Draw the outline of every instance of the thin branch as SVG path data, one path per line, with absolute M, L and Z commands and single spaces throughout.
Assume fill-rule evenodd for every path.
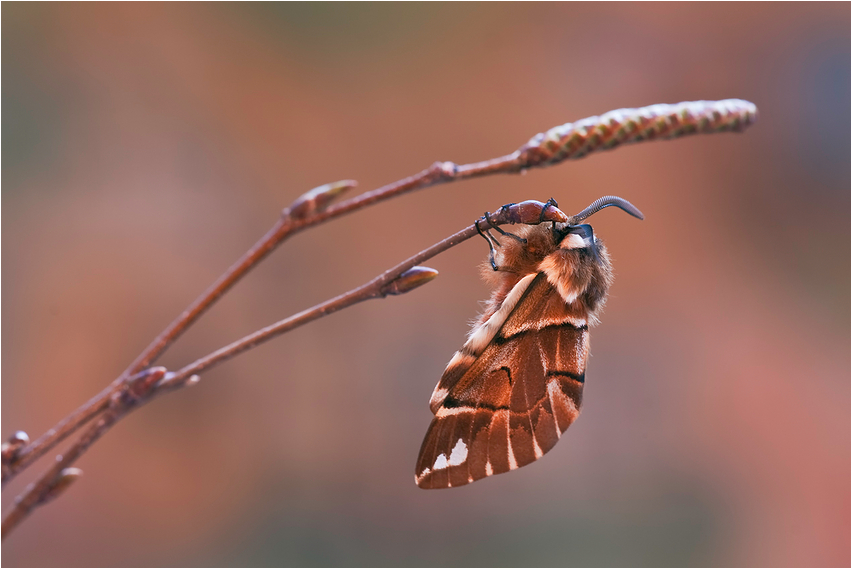
M 137 374 L 124 383 L 121 389 L 110 397 L 107 410 L 85 431 L 79 440 L 57 459 L 53 466 L 19 496 L 2 523 L 2 539 L 20 524 L 36 507 L 57 494 L 56 487 L 69 481 L 61 475 L 96 441 L 124 416 L 156 396 L 188 385 L 197 374 L 281 334 L 365 300 L 408 292 L 434 278 L 437 271 L 416 266 L 477 234 L 477 228 L 474 224 L 398 264 L 362 286 L 260 330 L 206 356 L 174 373 L 167 373 L 163 367 L 151 368 Z M 488 217 L 492 226 L 510 223 L 537 224 L 543 222 L 564 222 L 569 218 L 549 202 L 526 201 L 521 203 L 504 206 Z M 79 476 L 79 470 L 73 476 Z
M 451 162 L 438 162 L 420 173 L 329 207 L 332 198 L 354 185 L 346 182 L 317 189 L 302 196 L 286 209 L 273 227 L 238 261 L 233 265 L 154 340 L 112 384 L 35 441 L 3 457 L 3 484 L 9 480 L 110 405 L 132 378 L 160 355 L 223 294 L 287 237 L 293 233 L 383 200 L 417 189 L 452 181 L 500 173 L 516 173 L 532 167 L 552 165 L 564 160 L 581 158 L 589 153 L 643 140 L 669 139 L 691 134 L 743 130 L 757 119 L 755 104 L 737 99 L 720 101 L 701 101 L 612 111 L 604 115 L 566 124 L 537 135 L 512 154 L 482 162 L 459 166 Z M 40 487 L 47 483 L 43 477 L 35 486 Z
M 363 301 L 376 298 L 382 298 L 390 294 L 388 287 L 421 263 L 454 246 L 478 234 L 478 229 L 474 224 L 439 242 L 388 270 L 362 286 L 250 334 L 184 367 L 173 375 L 169 374 L 161 381 L 161 387 L 171 387 L 179 385 L 190 377 L 288 331 Z M 553 205 L 532 200 L 504 206 L 488 217 L 492 227 L 510 223 L 535 224 L 551 221 L 560 222 L 568 220 L 567 216 Z M 417 287 L 427 281 L 417 281 Z

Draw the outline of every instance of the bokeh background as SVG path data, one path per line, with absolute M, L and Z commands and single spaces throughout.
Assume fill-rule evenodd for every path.
M 353 287 L 506 202 L 553 197 L 571 214 L 605 193 L 627 197 L 647 214 L 642 224 L 612 209 L 592 219 L 613 254 L 617 278 L 602 323 L 594 332 L 583 416 L 549 455 L 522 470 L 451 491 L 422 492 L 412 482 L 415 458 L 428 423 L 431 390 L 489 292 L 477 274 L 487 246 L 472 240 L 431 261 L 442 276 L 410 295 L 362 304 L 293 332 L 203 375 L 200 385 L 159 399 L 121 422 L 78 463 L 85 475 L 59 500 L 36 511 L 3 545 L 4 566 L 221 565 L 670 565 L 849 566 L 850 558 L 850 4 L 2 4 L 2 434 L 22 429 L 37 437 L 113 379 L 159 331 L 274 222 L 280 209 L 301 193 L 325 182 L 355 177 L 364 191 L 419 171 L 437 159 L 468 163 L 505 154 L 549 127 L 621 107 L 737 96 L 758 104 L 760 121 L 744 134 L 724 134 L 629 146 L 556 167 L 435 187 L 370 208 L 293 237 L 221 301 L 160 360 L 172 369 L 260 327 Z M 29 479 L 23 475 L 3 491 L 4 511 Z

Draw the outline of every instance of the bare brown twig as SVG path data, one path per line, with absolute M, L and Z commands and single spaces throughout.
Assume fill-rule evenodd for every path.
M 8 481 L 64 439 L 101 412 L 107 411 L 64 456 L 21 496 L 3 523 L 3 537 L 56 487 L 62 471 L 134 405 L 120 406 L 114 402 L 142 377 L 151 378 L 152 370 L 142 372 L 218 299 L 279 244 L 293 233 L 375 203 L 413 190 L 451 181 L 500 173 L 516 173 L 535 166 L 546 166 L 624 144 L 646 140 L 675 138 L 689 134 L 740 131 L 756 120 L 756 106 L 746 101 L 731 99 L 722 101 L 703 101 L 618 110 L 554 128 L 533 138 L 512 154 L 486 161 L 460 166 L 450 162 L 437 162 L 420 173 L 331 206 L 335 198 L 355 185 L 351 180 L 322 186 L 303 195 L 286 208 L 277 222 L 261 239 L 185 310 L 145 349 L 123 373 L 106 388 L 35 441 L 3 456 L 3 484 Z M 317 318 L 310 309 L 262 330 L 209 355 L 162 380 L 161 388 L 182 386 L 197 372 L 288 330 Z M 352 291 L 314 308 L 325 310 L 320 316 L 375 296 L 353 297 Z M 386 286 L 395 279 L 388 275 L 400 265 L 364 286 Z M 143 399 L 162 390 L 154 387 Z M 412 281 L 425 278 L 422 273 Z

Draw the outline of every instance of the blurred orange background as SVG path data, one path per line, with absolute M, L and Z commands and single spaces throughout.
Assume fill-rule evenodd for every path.
M 757 103 L 761 118 L 743 134 L 722 134 L 635 145 L 520 176 L 498 176 L 429 188 L 350 215 L 292 237 L 223 299 L 159 361 L 173 370 L 255 329 L 348 290 L 507 202 L 554 197 L 569 215 L 604 194 L 623 195 L 646 213 L 643 223 L 611 209 L 591 219 L 615 259 L 616 280 L 601 325 L 593 331 L 583 416 L 547 457 L 519 471 L 449 491 L 422 492 L 413 482 L 414 460 L 431 417 L 427 399 L 488 291 L 477 271 L 488 250 L 481 240 L 466 242 L 428 263 L 442 273 L 435 282 L 404 296 L 365 303 L 299 329 L 204 374 L 199 385 L 160 399 L 123 420 L 77 463 L 85 474 L 63 497 L 37 511 L 3 544 L 5 566 L 396 565 L 548 566 L 663 565 L 849 566 L 850 550 L 850 4 L 756 4 L 99 4 L 4 3 L 2 7 L 2 355 L 2 434 L 22 429 L 35 438 L 109 383 L 182 309 L 258 238 L 297 195 L 325 182 L 354 177 L 365 191 L 419 171 L 438 159 L 466 163 L 503 155 L 549 127 L 619 108 L 702 99 L 743 98 Z M 3 510 L 55 454 L 51 453 L 3 491 Z

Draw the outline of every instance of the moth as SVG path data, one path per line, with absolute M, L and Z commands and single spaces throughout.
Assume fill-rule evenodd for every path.
M 463 347 L 453 355 L 431 396 L 430 408 L 434 416 L 423 441 L 416 466 L 415 481 L 423 489 L 455 487 L 522 467 L 544 456 L 579 415 L 589 348 L 589 326 L 596 324 L 614 276 L 607 249 L 584 220 L 601 209 L 614 206 L 641 220 L 645 216 L 625 199 L 606 195 L 566 222 L 522 226 L 515 235 L 498 229 L 503 235 L 513 237 L 499 242 L 488 234 L 492 267 L 483 272 L 494 288 L 483 315 L 473 327 Z M 495 253 L 492 240 L 499 245 Z

